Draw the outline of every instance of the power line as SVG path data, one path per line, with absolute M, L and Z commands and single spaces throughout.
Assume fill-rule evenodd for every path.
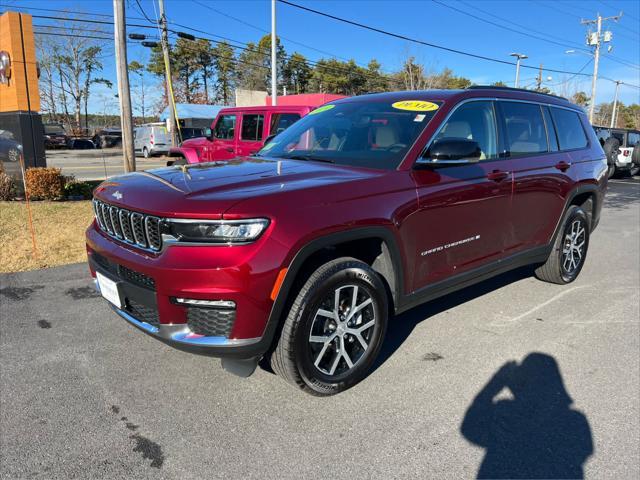
M 113 38 L 109 37 L 103 37 L 93 36 L 74 34 L 68 34 L 68 33 L 63 35 L 64 37 L 81 38 L 89 39 L 106 40 L 113 40 Z M 34 31 L 34 34 L 39 35 L 50 35 L 61 36 L 61 34 L 60 33 L 48 32 L 44 32 Z
M 586 52 L 590 52 L 590 50 L 580 47 L 576 47 L 574 43 L 570 44 L 566 43 L 561 43 L 547 38 L 534 35 L 509 27 L 505 25 L 481 18 L 468 12 L 461 10 L 453 6 L 444 3 L 439 0 L 431 0 L 431 1 L 444 7 L 475 19 L 518 34 L 564 47 L 568 47 Z M 612 56 L 604 57 L 610 60 L 633 68 L 640 69 L 640 66 Z M 480 11 L 482 10 L 468 4 L 461 2 L 470 7 Z M 509 20 L 501 19 L 515 25 L 519 25 Z M 483 13 L 494 16 L 496 18 L 501 18 L 485 12 Z M 528 28 L 521 25 L 522 28 Z
M 361 28 L 395 38 L 430 47 L 478 59 L 506 65 L 515 66 L 517 63 L 451 48 L 417 39 L 405 35 L 392 32 L 326 13 L 285 0 L 277 0 L 278 2 L 312 13 Z M 557 73 L 574 74 L 591 77 L 593 75 L 586 73 L 574 72 L 551 68 L 544 69 L 549 72 Z M 539 67 L 527 65 L 521 65 L 522 68 L 537 70 Z M 600 78 L 615 81 L 605 77 Z
M 266 33 L 270 33 L 270 31 L 257 26 L 238 18 L 214 8 L 207 4 L 196 0 L 190 0 L 194 3 L 217 13 L 227 18 L 228 18 L 259 31 Z M 278 37 L 289 42 L 317 52 L 326 55 L 345 61 L 349 61 L 349 59 L 335 55 L 335 54 L 325 51 L 316 48 L 280 35 Z M 188 26 L 183 28 L 189 28 Z
M 144 17 L 146 20 L 153 24 L 154 23 L 156 23 L 151 19 L 149 17 L 146 13 L 141 5 L 139 0 L 135 0 L 136 3 L 138 8 L 137 9 Z
M 14 5 L 6 4 L 0 4 L 0 8 L 1 7 L 9 8 L 13 10 L 25 10 L 40 11 L 62 13 L 72 13 L 78 15 L 100 17 L 113 19 L 112 15 L 89 12 L 86 13 L 80 12 L 57 9 L 40 8 L 30 7 L 22 7 Z M 136 20 L 144 20 L 144 18 L 136 17 L 128 17 L 129 19 Z
M 576 48 L 576 47 L 566 43 L 562 43 L 543 37 L 535 35 L 509 27 L 500 23 L 495 22 L 480 17 L 438 0 L 430 0 L 434 3 L 457 12 L 461 14 L 503 29 L 509 31 L 531 38 L 564 47 Z

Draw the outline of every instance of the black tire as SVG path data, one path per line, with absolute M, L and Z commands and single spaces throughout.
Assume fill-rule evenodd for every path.
M 637 142 L 633 147 L 631 172 L 630 171 L 631 176 L 637 175 L 640 171 L 640 142 Z
M 187 162 L 185 158 L 183 157 L 176 157 L 175 160 L 173 160 L 171 161 L 172 165 L 177 165 L 181 166 L 183 165 L 187 165 Z M 167 164 L 169 163 L 168 161 Z
M 604 143 L 603 148 L 607 159 L 607 163 L 609 167 L 608 174 L 608 178 L 612 178 L 616 172 L 615 164 L 618 156 L 618 151 L 620 147 L 620 142 L 614 137 L 609 137 Z
M 282 329 L 278 343 L 270 358 L 272 369 L 287 382 L 312 395 L 325 396 L 339 393 L 353 386 L 365 377 L 379 353 L 385 336 L 389 313 L 388 299 L 384 283 L 375 271 L 359 260 L 345 257 L 330 261 L 316 270 L 303 285 L 291 307 Z M 349 312 L 354 305 L 344 307 L 346 299 L 362 300 L 356 307 L 367 304 L 359 310 L 362 314 L 355 318 L 355 324 L 363 328 L 372 322 L 372 326 L 359 334 L 366 347 L 347 329 L 354 329 L 353 316 L 350 321 Z M 335 304 L 335 291 L 340 304 L 338 321 L 326 316 L 328 305 Z M 313 331 L 315 339 L 324 338 L 332 340 L 324 342 L 311 339 Z M 347 356 L 352 365 L 347 364 Z M 339 367 L 347 367 L 342 372 Z
M 583 209 L 574 205 L 569 207 L 564 216 L 553 244 L 553 248 L 546 262 L 535 270 L 535 274 L 538 279 L 555 284 L 569 284 L 577 278 L 584 265 L 588 251 L 590 232 L 590 224 L 588 216 Z M 572 237 L 576 222 L 583 231 L 576 239 Z M 582 244 L 581 251 L 577 259 L 575 247 Z M 571 248 L 569 252 L 565 252 L 567 248 Z
M 143 151 L 142 151 L 144 159 L 148 159 L 150 158 L 150 154 L 147 148 L 148 147 L 143 147 Z

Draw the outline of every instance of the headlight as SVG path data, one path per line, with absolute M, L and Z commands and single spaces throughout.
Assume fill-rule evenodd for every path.
M 260 236 L 270 222 L 266 219 L 258 219 L 207 221 L 190 220 L 170 219 L 168 222 L 171 235 L 175 237 L 178 241 L 189 242 L 222 243 L 247 243 L 255 240 Z

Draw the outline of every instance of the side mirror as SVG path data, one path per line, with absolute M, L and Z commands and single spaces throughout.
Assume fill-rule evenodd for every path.
M 422 158 L 417 161 L 418 165 L 457 165 L 462 164 L 477 163 L 481 156 L 481 150 L 478 143 L 472 140 L 461 138 L 444 138 L 433 142 L 429 149 Z
M 275 138 L 277 134 L 272 134 L 268 136 L 264 139 L 263 146 L 265 146 L 269 143 Z

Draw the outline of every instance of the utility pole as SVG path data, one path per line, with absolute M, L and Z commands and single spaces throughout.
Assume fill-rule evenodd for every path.
M 277 39 L 276 34 L 276 0 L 272 0 L 271 3 L 271 87 L 272 105 L 275 106 L 277 105 L 277 69 L 276 46 Z
M 536 84 L 536 90 L 539 91 L 541 90 L 542 78 L 542 74 L 543 70 L 542 67 L 543 67 L 542 63 L 540 63 L 538 77 L 537 75 Z
M 171 138 L 171 144 L 173 148 L 179 145 L 175 113 L 175 105 L 171 78 L 171 70 L 169 52 L 169 47 L 167 23 L 164 5 L 164 0 L 158 0 L 159 4 L 161 35 L 161 41 L 165 66 L 165 72 L 167 88 L 167 94 L 169 110 L 168 121 L 169 119 L 169 127 Z
M 592 80 L 592 87 L 589 111 L 589 121 L 593 124 L 596 99 L 597 78 L 598 74 L 601 42 L 611 42 L 612 35 L 610 31 L 604 32 L 606 37 L 602 38 L 602 22 L 608 20 L 618 20 L 622 15 L 622 11 L 620 15 L 607 17 L 603 18 L 598 12 L 596 20 L 582 20 L 580 24 L 587 25 L 596 25 L 596 32 L 589 31 L 587 38 L 587 46 L 594 46 L 594 68 Z
M 124 168 L 125 172 L 132 172 L 136 170 L 133 140 L 132 113 L 128 69 L 126 42 L 126 29 L 124 0 L 113 0 L 114 10 L 114 34 L 118 90 L 121 118 L 122 141 L 123 151 Z
M 618 80 L 618 81 L 615 82 L 616 84 L 612 113 L 610 125 L 610 129 L 615 127 L 616 113 L 617 109 L 618 93 L 619 86 L 622 82 Z
M 511 53 L 510 56 L 516 57 L 516 73 L 514 85 L 514 88 L 518 88 L 519 84 L 519 79 L 520 63 L 522 59 L 524 59 L 528 58 L 528 56 L 520 53 Z

